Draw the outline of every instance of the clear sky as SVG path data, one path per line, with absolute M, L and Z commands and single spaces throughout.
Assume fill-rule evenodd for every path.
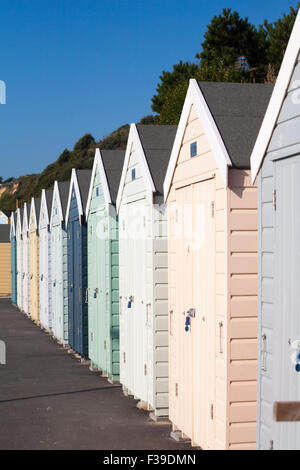
M 241 16 L 248 16 L 251 22 L 258 26 L 265 18 L 272 22 L 289 10 L 289 5 L 296 6 L 297 1 L 291 0 L 178 0 L 0 0 L 0 80 L 5 81 L 7 88 L 7 105 L 0 105 L 0 176 L 7 177 L 39 172 L 48 164 L 54 161 L 66 147 L 71 149 L 76 141 L 85 133 L 90 132 L 98 140 L 123 124 L 137 121 L 151 112 L 151 101 L 162 70 L 167 70 L 180 60 L 194 60 L 195 53 L 200 51 L 204 32 L 214 14 L 219 14 L 224 6 L 238 10 Z

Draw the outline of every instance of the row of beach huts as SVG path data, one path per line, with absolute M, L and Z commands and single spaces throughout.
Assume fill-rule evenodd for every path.
M 96 149 L 93 171 L 73 169 L 70 182 L 54 182 L 54 190 L 43 190 L 40 199 L 34 198 L 11 215 L 12 301 L 55 339 L 112 382 L 120 380 L 125 394 L 139 400 L 138 407 L 149 411 L 154 420 L 169 418 L 173 426 L 172 436 L 177 439 L 189 438 L 194 446 L 210 449 L 300 449 L 300 424 L 276 422 L 273 418 L 274 402 L 300 401 L 300 157 L 300 19 L 298 15 L 276 85 L 199 82 L 191 80 L 178 126 L 131 125 L 126 151 Z

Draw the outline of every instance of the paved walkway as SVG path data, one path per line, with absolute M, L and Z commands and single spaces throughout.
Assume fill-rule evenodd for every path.
M 136 401 L 123 395 L 119 385 L 112 385 L 98 375 L 89 371 L 88 366 L 82 364 L 65 350 L 56 344 L 50 336 L 44 333 L 6 300 L 0 300 L 0 340 L 5 341 L 7 349 L 7 365 L 0 365 L 0 449 L 117 449 L 126 450 L 136 449 L 159 450 L 190 449 L 189 445 L 175 442 L 169 437 L 171 426 L 167 424 L 158 424 L 149 420 L 148 414 L 136 408 Z

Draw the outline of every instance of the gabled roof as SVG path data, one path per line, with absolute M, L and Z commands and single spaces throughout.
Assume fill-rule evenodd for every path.
M 264 158 L 280 113 L 289 85 L 299 53 L 300 47 L 300 12 L 299 10 L 293 29 L 280 70 L 270 102 L 267 110 L 254 147 L 252 152 L 251 159 L 252 179 L 254 182 Z
M 9 243 L 10 241 L 10 225 L 8 224 L 0 224 L 0 243 Z
M 51 211 L 52 207 L 53 191 L 54 190 L 47 190 L 43 189 L 42 192 L 41 202 L 39 218 L 39 230 L 41 227 L 41 212 L 44 205 L 46 209 L 46 222 L 48 226 L 50 223 Z
M 25 201 L 23 209 L 23 218 L 22 233 L 24 233 L 24 231 L 28 231 L 29 229 L 30 210 L 30 204 L 27 204 Z
M 16 234 L 18 230 L 21 235 L 22 235 L 22 231 L 23 217 L 23 208 L 18 208 L 16 212 L 17 212 L 17 217 L 16 232 Z
M 38 230 L 39 226 L 40 209 L 41 205 L 41 199 L 39 198 L 33 198 L 32 196 L 30 211 L 29 226 L 30 224 L 31 215 L 33 214 L 34 220 L 35 229 Z
M 65 220 L 66 213 L 68 201 L 70 182 L 59 182 L 55 181 L 54 185 L 53 196 L 53 203 L 56 197 L 58 198 L 59 204 L 60 220 L 61 222 Z M 51 213 L 50 220 L 50 225 L 52 225 L 53 221 L 53 216 L 54 204 L 52 203 Z
M 198 82 L 199 87 L 211 112 L 229 155 L 233 167 L 243 169 L 250 169 L 250 157 L 273 90 L 273 85 L 241 83 L 226 83 L 204 82 Z
M 158 194 L 163 194 L 163 183 L 168 165 L 170 155 L 176 134 L 177 126 L 159 125 L 141 125 L 131 124 L 127 145 L 125 157 L 117 199 L 117 208 L 119 208 L 126 176 L 132 145 L 134 145 L 140 159 L 142 169 L 144 176 L 145 182 L 149 190 Z
M 250 156 L 255 140 L 272 92 L 272 85 L 235 83 L 199 82 L 191 78 L 182 112 L 164 184 L 164 194 L 167 199 L 172 180 L 192 104 L 194 105 L 219 168 L 225 187 L 228 183 L 228 166 L 250 169 Z
M 66 213 L 66 225 L 68 222 L 69 214 L 73 188 L 74 188 L 78 207 L 79 219 L 81 224 L 81 216 L 84 216 L 88 197 L 90 182 L 92 171 L 90 170 L 80 170 L 72 169 L 72 173 L 70 185 L 69 190 L 68 201 Z
M 14 211 L 11 213 L 10 220 L 10 236 L 12 237 L 16 236 L 16 231 L 17 219 L 17 215 L 16 211 Z
M 119 188 L 121 175 L 125 156 L 125 150 L 103 150 L 96 148 L 95 155 L 89 191 L 86 209 L 86 213 L 88 217 L 92 195 L 93 187 L 97 168 L 99 173 L 104 194 L 106 204 L 115 204 L 118 190 Z

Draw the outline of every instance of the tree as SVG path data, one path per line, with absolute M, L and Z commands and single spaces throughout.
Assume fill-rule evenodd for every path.
M 267 64 L 269 64 L 273 67 L 276 74 L 278 74 L 288 43 L 294 24 L 300 4 L 299 2 L 296 9 L 290 7 L 290 14 L 284 14 L 282 18 L 280 18 L 273 23 L 269 23 L 266 19 L 261 27 L 261 31 L 265 36 L 267 44 L 267 59 L 266 57 Z
M 241 18 L 237 12 L 230 9 L 223 9 L 223 13 L 217 16 L 214 16 L 207 28 L 202 45 L 202 51 L 195 56 L 200 60 L 200 66 L 209 66 L 222 58 L 225 66 L 235 66 L 241 57 L 245 57 L 245 68 L 252 67 L 260 68 L 265 64 L 266 58 L 266 44 L 263 32 L 256 29 L 248 20 L 248 18 Z
M 91 145 L 95 144 L 95 141 L 92 135 L 90 134 L 86 134 L 78 140 L 75 144 L 74 147 L 74 151 L 81 151 L 86 150 L 91 147 Z
M 170 89 L 168 93 L 166 93 L 164 102 L 159 115 L 156 119 L 158 124 L 171 125 L 176 125 L 178 124 L 189 84 L 189 80 L 185 79 L 178 83 L 176 87 Z M 211 65 L 198 68 L 196 72 L 192 78 L 194 78 L 198 81 L 234 82 L 244 82 L 249 81 L 249 74 L 246 74 L 243 70 L 232 67 L 225 67 L 224 62 L 220 60 Z
M 179 84 L 192 78 L 196 76 L 199 68 L 197 64 L 185 62 L 184 64 L 181 60 L 179 63 L 174 65 L 172 71 L 163 71 L 160 77 L 160 83 L 157 85 L 156 92 L 152 99 L 152 110 L 157 113 L 160 114 L 164 105 L 166 100 L 169 99 L 170 95 L 176 88 Z

